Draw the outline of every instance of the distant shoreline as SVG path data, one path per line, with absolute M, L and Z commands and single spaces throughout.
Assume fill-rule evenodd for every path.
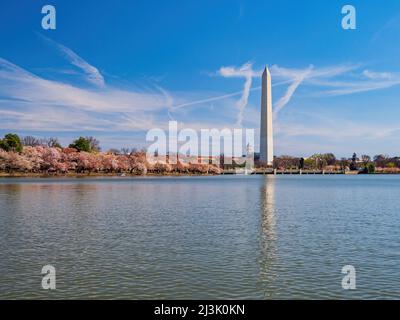
M 0 179 L 3 178 L 82 178 L 99 177 L 97 178 L 106 177 L 159 177 L 200 176 L 216 176 L 237 175 L 239 176 L 244 174 L 226 173 L 217 174 L 207 173 L 200 174 L 198 173 L 157 173 L 137 174 L 123 173 L 125 174 L 117 173 L 67 173 L 63 174 L 59 173 L 20 173 L 22 172 L 10 173 L 0 172 Z M 306 175 L 304 176 L 313 175 L 381 175 L 399 175 L 399 173 L 380 172 L 359 174 L 357 173 L 349 173 L 337 172 L 331 173 L 327 172 L 323 174 L 319 172 L 317 173 L 304 173 L 300 174 L 295 172 L 288 172 L 282 173 L 280 172 L 275 175 L 283 175 L 281 176 L 291 175 Z M 274 175 L 273 173 L 257 173 L 255 174 L 248 174 L 251 175 Z
M 0 178 L 43 178 L 58 177 L 62 178 L 63 177 L 75 178 L 88 177 L 150 177 L 161 176 L 159 177 L 166 176 L 215 176 L 220 174 L 203 173 L 205 174 L 175 173 L 164 173 L 162 174 L 158 173 L 136 174 L 124 173 L 126 174 L 116 173 L 68 173 L 64 174 L 58 173 L 51 174 L 53 173 L 22 173 L 18 172 L 14 173 L 8 173 L 0 172 Z

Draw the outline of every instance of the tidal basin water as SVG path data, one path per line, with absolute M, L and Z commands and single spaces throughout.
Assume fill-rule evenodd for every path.
M 287 299 L 294 298 L 307 299 L 400 298 L 400 176 L 287 175 L 283 176 L 223 176 L 201 177 L 85 178 L 66 179 L 60 178 L 0 178 L 0 299 L 26 298 L 51 299 L 67 298 L 142 299 Z M 49 264 L 56 268 L 56 289 L 52 291 L 41 289 L 42 267 Z M 356 290 L 342 290 L 342 267 L 349 264 L 356 268 Z

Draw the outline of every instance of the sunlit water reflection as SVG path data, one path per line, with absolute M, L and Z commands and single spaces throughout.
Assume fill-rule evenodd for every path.
M 396 176 L 242 176 L 75 179 L 0 179 L 0 298 L 76 298 L 179 299 L 250 298 L 254 299 L 321 298 L 400 298 L 400 177 Z M 55 265 L 57 272 L 57 289 L 51 292 L 41 289 L 41 267 L 47 264 Z M 357 273 L 357 290 L 343 291 L 341 268 L 348 263 L 355 266 Z

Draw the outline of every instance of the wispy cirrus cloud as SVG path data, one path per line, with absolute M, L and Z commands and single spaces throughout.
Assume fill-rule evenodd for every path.
M 74 51 L 67 47 L 41 34 L 39 34 L 42 39 L 47 43 L 58 50 L 65 59 L 69 61 L 72 65 L 76 66 L 84 72 L 87 81 L 92 84 L 99 87 L 105 87 L 105 81 L 103 76 L 98 69 L 90 64 L 85 60 L 75 53 Z
M 288 104 L 294 93 L 301 83 L 308 77 L 309 77 L 312 72 L 313 67 L 311 65 L 309 68 L 300 72 L 296 72 L 294 76 L 293 74 L 294 79 L 293 81 L 288 87 L 285 94 L 276 102 L 274 110 L 274 117 L 276 117 L 279 112 Z M 277 66 L 273 69 L 277 69 L 279 70 Z
M 4 129 L 34 132 L 74 132 L 87 131 L 108 133 L 117 132 L 133 133 L 139 131 L 144 132 L 154 127 L 166 128 L 172 116 L 168 112 L 176 102 L 184 104 L 190 103 L 189 97 L 194 95 L 199 96 L 203 93 L 189 92 L 176 94 L 171 93 L 156 84 L 152 90 L 122 89 L 106 85 L 102 88 L 84 88 L 59 81 L 45 79 L 0 57 L 0 128 Z M 213 112 L 220 117 L 213 122 L 207 115 L 201 117 L 174 110 L 174 116 L 179 121 L 198 129 L 200 123 L 217 128 L 226 127 L 233 124 L 233 116 L 226 107 L 234 103 L 229 99 L 224 99 L 224 103 L 217 104 L 218 108 Z M 221 119 L 221 113 L 225 119 Z M 204 103 L 201 107 L 208 105 Z
M 400 85 L 400 79 L 396 79 L 396 80 L 377 82 L 352 83 L 347 83 L 339 87 L 340 88 L 320 92 L 319 96 L 327 95 L 336 96 L 343 95 L 347 95 L 378 90 L 385 89 L 396 86 Z
M 151 91 L 127 90 L 106 86 L 100 90 L 98 89 L 83 88 L 57 81 L 44 79 L 0 57 L 0 115 L 0 128 L 51 131 L 77 131 L 81 130 L 108 131 L 116 130 L 125 131 L 145 130 L 157 124 L 157 115 L 165 112 L 167 106 L 172 103 L 171 97 L 157 89 Z M 134 118 L 134 122 L 127 120 L 126 113 Z
M 168 102 L 166 100 L 163 94 L 155 92 L 144 92 L 137 90 L 124 90 L 112 87 L 106 87 L 101 90 L 95 90 L 83 88 L 57 81 L 44 79 L 31 73 L 4 59 L 0 58 L 0 94 L 10 100 L 22 100 L 28 103 L 33 103 L 39 106 L 66 106 L 90 111 L 101 112 L 128 112 L 147 111 L 164 109 Z
M 347 65 L 343 65 L 320 68 L 311 67 L 307 69 L 291 69 L 275 66 L 271 67 L 273 76 L 279 79 L 294 79 L 293 86 L 295 90 L 293 90 L 289 87 L 286 94 L 292 96 L 297 87 L 295 82 L 300 82 L 303 86 L 313 87 L 313 96 L 334 96 L 347 95 L 370 91 L 385 89 L 395 86 L 400 85 L 400 77 L 397 73 L 366 70 L 360 71 L 361 64 L 351 64 Z M 295 79 L 301 79 L 301 81 L 297 80 Z M 288 103 L 285 98 L 286 103 L 284 105 Z M 280 106 L 279 112 L 282 108 Z
M 341 80 L 331 80 L 315 81 L 314 84 L 319 86 L 323 88 L 322 90 L 316 90 L 315 94 L 319 96 L 338 96 L 355 94 L 365 92 L 387 89 L 396 86 L 400 85 L 400 77 L 398 74 L 389 72 L 373 72 L 375 71 L 364 70 L 357 79 Z
M 383 26 L 373 33 L 371 40 L 372 43 L 376 42 L 384 33 L 390 30 L 395 30 L 400 28 L 400 14 L 397 14 L 397 15 L 388 20 Z
M 349 72 L 359 67 L 359 65 L 339 65 L 320 68 L 316 68 L 312 65 L 304 69 L 284 68 L 274 64 L 270 69 L 273 79 L 278 79 L 278 81 L 273 81 L 272 86 L 288 84 L 285 94 L 278 99 L 274 104 L 274 117 L 277 117 L 278 113 L 289 103 L 299 86 L 303 83 L 309 85 L 311 85 L 319 80 L 331 79 Z M 197 104 L 198 102 L 211 101 L 230 97 L 241 94 L 241 99 L 236 103 L 239 110 L 237 123 L 241 125 L 245 108 L 248 102 L 250 92 L 254 90 L 261 90 L 260 86 L 251 88 L 253 77 L 260 77 L 262 73 L 262 70 L 253 70 L 253 65 L 249 62 L 240 67 L 221 67 L 218 73 L 225 77 L 241 77 L 245 78 L 244 86 L 242 91 L 216 97 L 209 98 L 202 101 L 196 101 L 185 104 L 188 105 Z
M 376 80 L 387 79 L 391 79 L 393 78 L 393 74 L 389 72 L 375 72 L 368 70 L 364 70 L 362 73 L 366 78 Z
M 272 76 L 281 79 L 285 79 L 291 82 L 283 96 L 279 98 L 277 102 L 274 105 L 274 117 L 276 118 L 278 114 L 291 100 L 295 92 L 302 83 L 305 85 L 320 85 L 324 81 L 327 83 L 336 77 L 346 74 L 353 70 L 357 69 L 359 65 L 341 65 L 318 68 L 315 68 L 312 64 L 307 68 L 302 69 L 284 68 L 274 64 L 271 69 Z
M 252 67 L 252 63 L 248 62 L 238 68 L 230 66 L 231 67 L 221 67 L 219 71 L 219 75 L 228 78 L 236 77 L 244 78 L 245 80 L 241 97 L 239 101 L 238 100 L 236 105 L 238 109 L 237 120 L 237 125 L 242 126 L 243 117 L 243 113 L 248 102 L 253 77 L 259 77 L 262 73 L 259 71 L 254 71 Z
M 298 88 L 302 85 L 312 88 L 310 96 L 333 96 L 353 94 L 363 92 L 388 88 L 398 84 L 398 77 L 395 73 L 367 70 L 360 71 L 361 64 L 343 64 L 317 68 L 312 65 L 306 68 L 285 68 L 274 64 L 270 69 L 273 78 L 272 87 L 288 85 L 285 93 L 274 102 L 274 117 L 276 118 L 280 111 L 290 102 Z M 174 112 L 182 108 L 196 106 L 196 105 L 205 106 L 211 103 L 232 98 L 240 95 L 240 99 L 234 104 L 238 107 L 237 118 L 237 124 L 242 123 L 246 106 L 251 92 L 260 90 L 262 86 L 251 87 L 253 78 L 261 76 L 262 70 L 253 70 L 252 64 L 247 63 L 240 67 L 223 67 L 218 70 L 217 75 L 221 75 L 225 77 L 233 77 L 244 78 L 245 82 L 242 90 L 234 92 L 198 99 L 189 99 L 179 104 L 171 106 L 171 112 Z M 277 97 L 274 93 L 273 98 Z

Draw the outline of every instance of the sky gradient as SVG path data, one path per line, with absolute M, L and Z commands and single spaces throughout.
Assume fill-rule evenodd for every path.
M 40 137 L 57 136 L 64 145 L 80 135 L 97 136 L 103 149 L 127 147 L 144 147 L 147 129 L 167 127 L 169 120 L 177 120 L 182 128 L 256 128 L 256 150 L 258 145 L 261 73 L 265 65 L 270 66 L 273 88 L 275 155 L 307 156 L 315 153 L 332 152 L 339 157 L 350 157 L 352 153 L 373 155 L 381 153 L 399 157 L 400 133 L 400 4 L 398 0 L 330 1 L 227 1 L 113 1 L 27 1 L 0 1 L 0 135 L 9 132 Z M 47 4 L 55 5 L 57 12 L 57 30 L 44 30 L 41 26 L 41 7 Z M 344 4 L 352 4 L 357 10 L 357 30 L 343 30 L 341 9 Z

